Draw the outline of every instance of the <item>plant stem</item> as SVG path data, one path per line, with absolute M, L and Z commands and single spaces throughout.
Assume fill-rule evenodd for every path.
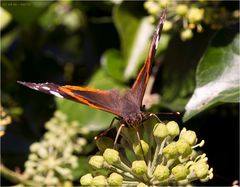
M 0 164 L 0 173 L 10 181 L 16 184 L 20 184 L 19 183 L 29 186 L 34 186 L 34 183 L 30 181 L 26 180 L 24 180 L 22 175 L 15 172 L 9 169 L 2 164 Z

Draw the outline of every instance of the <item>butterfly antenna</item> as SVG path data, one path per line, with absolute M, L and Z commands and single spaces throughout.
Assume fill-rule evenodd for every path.
M 179 112 L 161 112 L 159 113 L 154 113 L 157 115 L 172 115 L 179 116 L 182 114 Z

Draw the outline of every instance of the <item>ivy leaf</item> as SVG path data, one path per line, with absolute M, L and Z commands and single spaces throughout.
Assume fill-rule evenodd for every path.
M 120 51 L 119 51 L 115 49 L 110 49 L 105 52 L 104 53 L 101 58 L 101 63 L 103 67 L 107 74 L 119 81 L 123 81 L 122 78 L 123 75 L 122 75 L 124 67 L 122 66 L 124 65 Z
M 115 8 L 113 13 L 114 23 L 117 29 L 120 36 L 122 57 L 124 64 L 126 67 L 124 71 L 123 76 L 124 80 L 127 80 L 133 77 L 135 77 L 138 71 L 139 67 L 144 61 L 146 57 L 149 46 L 149 42 L 154 30 L 154 26 L 148 21 L 147 17 L 143 17 L 137 16 L 136 11 L 136 7 L 134 2 L 128 3 L 126 4 L 123 3 Z
M 139 9 L 141 4 L 134 2 L 129 2 L 127 3 L 123 3 L 119 6 L 115 7 L 113 14 L 114 23 L 116 27 L 119 34 L 121 46 L 121 50 L 112 49 L 108 50 L 103 54 L 102 58 L 102 62 L 104 70 L 111 76 L 117 80 L 122 82 L 128 80 L 137 76 L 138 71 L 140 67 L 144 62 L 147 56 L 148 51 L 153 32 L 154 32 L 155 26 L 150 23 L 147 17 L 139 14 Z M 162 34 L 160 43 L 158 47 L 157 54 L 161 51 L 165 50 L 168 44 L 170 38 L 168 34 Z
M 214 32 L 210 31 L 206 31 L 200 34 L 195 34 L 193 38 L 186 42 L 182 42 L 178 35 L 174 35 L 171 39 L 169 43 L 162 62 L 163 65 L 160 69 L 159 76 L 156 77 L 162 77 L 156 81 L 157 85 L 161 91 L 161 106 L 169 109 L 173 111 L 183 111 L 194 90 L 195 84 L 195 73 L 197 66 L 207 47 L 210 39 L 213 37 Z
M 78 157 L 78 164 L 79 166 L 75 169 L 72 171 L 73 177 L 73 178 L 77 180 L 78 178 L 78 181 L 80 177 L 85 174 L 89 172 L 91 172 L 91 170 L 88 163 L 88 158 L 83 156 L 79 156 L 81 157 Z
M 19 23 L 24 25 L 28 25 L 34 22 L 48 7 L 52 2 L 51 1 L 47 2 L 49 1 L 3 1 L 2 3 L 1 1 L 1 6 L 9 12 L 10 12 L 14 20 L 15 20 Z
M 240 35 L 235 33 L 231 27 L 230 29 L 219 32 L 214 39 L 211 45 L 207 50 L 201 61 L 198 66 L 196 74 L 196 79 L 197 85 L 193 94 L 191 98 L 185 108 L 186 110 L 183 120 L 186 121 L 195 115 L 199 113 L 212 106 L 217 105 L 221 103 L 227 102 L 234 103 L 239 102 L 240 86 L 240 74 L 239 70 L 240 56 L 239 43 Z

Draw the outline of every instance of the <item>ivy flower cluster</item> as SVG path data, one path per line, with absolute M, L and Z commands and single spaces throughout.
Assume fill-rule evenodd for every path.
M 150 15 L 149 18 L 153 22 L 157 19 L 162 9 L 167 8 L 168 12 L 167 17 L 168 20 L 164 23 L 163 31 L 168 31 L 173 29 L 178 30 L 180 29 L 180 35 L 183 42 L 192 38 L 194 32 L 199 32 L 199 33 L 204 31 L 204 26 L 208 25 L 212 29 L 219 29 L 227 25 L 239 21 L 240 13 L 239 9 L 234 10 L 234 11 L 226 9 L 225 5 L 220 1 L 210 1 L 200 0 L 192 2 L 188 0 L 184 1 L 172 0 L 173 1 L 165 0 L 147 0 L 144 4 L 145 9 L 147 10 Z
M 1 116 L 0 125 L 0 137 L 4 135 L 5 134 L 5 130 L 6 126 L 7 125 L 11 124 L 12 120 L 11 116 L 8 115 L 5 110 L 1 105 L 0 107 L 0 118 Z
M 197 144 L 197 137 L 195 132 L 184 128 L 180 131 L 178 124 L 174 121 L 156 123 L 152 121 L 146 124 L 141 126 L 139 133 L 141 138 L 140 142 L 135 129 L 123 128 L 121 133 L 122 137 L 120 142 L 113 148 L 113 140 L 108 137 L 103 137 L 97 140 L 97 145 L 100 151 L 89 159 L 89 164 L 96 170 L 95 174 L 89 173 L 81 177 L 80 181 L 81 185 L 92 186 L 103 186 L 107 185 L 112 186 L 138 186 L 136 187 L 153 186 L 182 185 L 190 184 L 192 181 L 199 180 L 205 182 L 213 178 L 213 169 L 209 167 L 207 161 L 208 159 L 205 153 L 200 154 L 199 155 L 195 149 L 204 145 L 204 140 Z
M 43 139 L 40 142 L 34 143 L 30 146 L 31 153 L 29 154 L 28 161 L 25 162 L 25 170 L 23 174 L 24 179 L 32 182 L 38 185 L 45 186 L 61 186 L 64 182 L 73 180 L 72 170 L 78 166 L 78 157 L 75 155 L 82 152 L 83 148 L 86 144 L 86 139 L 80 137 L 80 135 L 87 132 L 83 129 L 79 128 L 79 124 L 75 121 L 69 122 L 68 123 L 66 115 L 61 112 L 57 111 L 52 119 L 45 124 L 47 131 L 44 135 Z

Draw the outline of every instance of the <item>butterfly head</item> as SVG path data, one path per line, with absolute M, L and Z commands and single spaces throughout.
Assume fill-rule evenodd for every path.
M 131 113 L 128 115 L 123 117 L 122 119 L 122 123 L 125 123 L 128 127 L 137 128 L 142 124 L 142 122 L 146 120 L 147 118 L 148 120 L 149 115 L 147 113 L 141 112 L 137 112 L 139 113 Z

